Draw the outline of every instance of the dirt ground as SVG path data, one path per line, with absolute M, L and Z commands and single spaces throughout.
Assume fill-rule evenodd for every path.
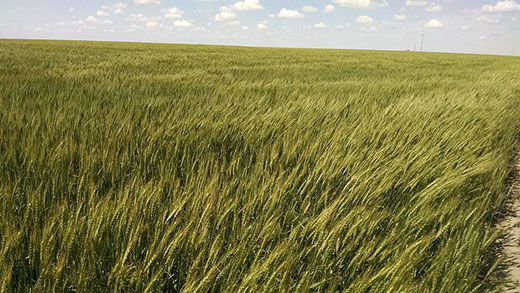
M 512 185 L 511 198 L 508 208 L 510 212 L 501 223 L 500 226 L 507 231 L 508 234 L 503 244 L 503 254 L 505 258 L 507 282 L 503 292 L 508 293 L 520 293 L 520 148 L 517 148 L 517 154 L 515 160 L 515 167 Z

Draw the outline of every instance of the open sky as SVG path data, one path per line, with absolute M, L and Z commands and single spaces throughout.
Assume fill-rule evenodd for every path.
M 0 0 L 0 38 L 32 38 L 131 41 L 262 46 L 402 50 L 420 50 L 423 31 L 424 37 L 424 51 L 458 52 L 520 55 L 520 0 L 514 0 L 344 0 L 121 0 Z

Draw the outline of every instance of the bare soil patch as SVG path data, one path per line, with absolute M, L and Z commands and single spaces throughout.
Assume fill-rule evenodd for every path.
M 508 203 L 508 212 L 506 216 L 500 224 L 500 227 L 506 231 L 507 233 L 502 246 L 503 251 L 506 280 L 506 285 L 504 288 L 503 292 L 508 293 L 520 293 L 520 147 L 516 147 L 516 155 L 513 163 L 514 167 L 513 173 L 511 177 L 511 186 L 510 197 Z

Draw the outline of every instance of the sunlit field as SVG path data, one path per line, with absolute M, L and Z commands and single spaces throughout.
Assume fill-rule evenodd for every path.
M 500 231 L 493 225 L 507 195 L 506 179 L 520 125 L 520 57 L 397 52 L 260 48 L 122 43 L 0 40 L 0 291 L 13 292 L 146 292 L 466 292 L 492 290 L 501 285 L 494 277 L 498 260 L 491 251 Z

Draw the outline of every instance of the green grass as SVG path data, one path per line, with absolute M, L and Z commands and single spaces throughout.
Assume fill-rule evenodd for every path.
M 464 292 L 494 290 L 499 285 L 491 280 L 496 262 L 489 252 L 500 232 L 492 226 L 495 215 L 502 208 L 507 189 L 504 184 L 520 123 L 520 58 L 491 56 L 397 52 L 384 52 L 84 42 L 0 40 L 0 291 L 17 292 L 35 291 L 124 292 L 160 291 L 179 292 Z

